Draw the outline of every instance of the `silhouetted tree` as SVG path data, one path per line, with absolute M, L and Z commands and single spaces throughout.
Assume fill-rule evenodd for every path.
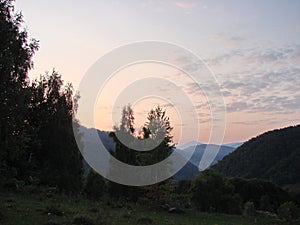
M 36 141 L 31 144 L 31 154 L 33 159 L 32 163 L 36 165 L 40 180 L 44 184 L 55 186 L 68 191 L 77 191 L 81 189 L 82 185 L 82 158 L 77 146 L 73 133 L 72 122 L 74 116 L 76 112 L 78 95 L 73 96 L 73 89 L 71 84 L 64 85 L 63 81 L 58 73 L 53 71 L 51 75 L 42 76 L 31 85 L 33 94 L 30 117 L 30 123 L 34 130 L 35 137 Z
M 191 191 L 191 200 L 198 209 L 202 211 L 213 212 L 220 212 L 238 214 L 241 212 L 241 200 L 239 196 L 234 192 L 234 187 L 229 183 L 227 179 L 211 170 L 205 170 L 195 177 L 192 182 Z
M 140 165 L 149 165 L 157 163 L 165 159 L 172 153 L 172 149 L 174 148 L 173 139 L 171 132 L 173 129 L 170 124 L 169 117 L 167 117 L 166 112 L 159 105 L 155 108 L 150 110 L 148 114 L 147 121 L 145 124 L 141 138 L 145 140 L 145 146 L 148 150 L 150 145 L 156 147 L 151 150 L 145 152 L 141 152 L 138 154 L 139 160 Z
M 108 135 L 115 141 L 115 151 L 111 151 L 112 156 L 121 161 L 127 164 L 133 165 L 137 165 L 136 156 L 136 151 L 128 147 L 128 144 L 133 142 L 137 139 L 133 136 L 135 130 L 134 125 L 134 114 L 132 109 L 130 105 L 123 106 L 121 121 L 119 126 L 114 126 L 114 132 L 112 132 Z M 140 188 L 120 184 L 112 182 L 108 182 L 108 190 L 111 196 L 117 198 L 128 198 L 135 201 L 137 200 L 140 192 Z M 118 168 L 110 166 L 110 172 L 122 174 L 122 171 Z M 126 143 L 122 142 L 126 141 Z M 122 140 L 119 139 L 122 138 Z
M 27 130 L 28 121 L 27 114 L 27 108 L 29 103 L 29 99 L 27 90 L 28 82 L 28 72 L 33 66 L 32 57 L 38 48 L 38 43 L 35 39 L 29 40 L 27 32 L 23 27 L 22 29 L 23 19 L 21 13 L 15 13 L 14 10 L 13 1 L 9 0 L 0 0 L 0 167 L 11 168 L 15 168 L 15 175 L 19 177 L 19 173 L 23 170 L 19 167 L 24 167 L 25 161 L 29 159 L 26 151 L 28 144 L 31 140 Z M 2 172 L 6 170 L 1 169 Z
M 147 121 L 144 126 L 142 135 L 140 138 L 144 140 L 145 148 L 151 150 L 143 152 L 138 152 L 138 159 L 139 165 L 152 165 L 160 162 L 166 158 L 171 154 L 174 147 L 173 141 L 173 137 L 171 133 L 174 127 L 171 127 L 169 118 L 166 114 L 166 110 L 164 110 L 159 106 L 157 106 L 148 113 Z M 169 181 L 167 179 L 166 181 L 152 185 L 146 188 L 148 197 L 156 202 L 156 204 L 160 204 L 163 197 L 165 191 L 159 186 L 163 185 L 167 187 L 166 183 Z M 153 171 L 153 173 L 158 175 L 161 171 Z M 171 173 L 172 167 L 171 169 L 172 165 L 168 165 Z M 152 150 L 151 147 L 155 147 Z

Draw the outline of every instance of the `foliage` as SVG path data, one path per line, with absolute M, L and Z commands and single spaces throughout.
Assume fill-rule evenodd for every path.
M 223 212 L 236 214 L 240 213 L 241 207 L 241 200 L 239 196 L 234 193 L 234 187 L 225 178 L 211 170 L 206 170 L 201 173 L 192 181 L 191 192 L 191 199 L 194 204 L 199 210 L 209 212 Z
M 270 131 L 248 141 L 231 154 L 227 156 L 213 168 L 226 176 L 249 178 L 256 178 L 269 180 L 281 186 L 300 183 L 300 163 L 299 165 L 300 157 L 300 125 L 277 130 Z
M 137 135 L 134 126 L 134 113 L 130 105 L 128 105 L 123 107 L 122 115 L 119 127 L 115 126 L 115 131 L 110 133 L 110 135 L 113 139 L 115 143 L 115 151 L 111 152 L 112 155 L 119 160 L 127 164 L 144 166 L 154 164 L 161 161 L 171 154 L 173 148 L 171 131 L 173 129 L 170 125 L 169 119 L 166 115 L 166 112 L 159 106 L 149 112 L 143 131 Z M 120 198 L 121 197 L 126 197 L 133 200 L 137 200 L 138 196 L 148 191 L 148 197 L 158 202 L 163 193 L 161 193 L 158 184 L 144 188 L 133 187 L 117 184 L 113 182 L 109 182 L 108 186 L 109 192 L 112 196 Z M 141 148 L 147 148 L 150 146 L 156 146 L 155 148 L 145 152 L 139 152 L 129 146 L 137 146 Z M 118 168 L 111 168 L 111 173 L 122 173 L 122 171 L 118 171 Z M 145 142 L 141 142 L 142 139 Z
M 150 110 L 148 114 L 147 121 L 143 127 L 143 131 L 139 138 L 145 140 L 145 145 L 156 146 L 155 148 L 149 151 L 143 152 L 139 152 L 138 157 L 139 165 L 151 165 L 159 162 L 163 160 L 169 156 L 172 152 L 174 145 L 172 144 L 173 140 L 173 137 L 171 133 L 173 129 L 170 124 L 169 117 L 166 116 L 166 111 L 159 106 L 155 108 Z
M 247 217 L 251 217 L 255 216 L 256 211 L 254 205 L 254 203 L 252 202 L 248 201 L 244 204 L 244 208 L 243 215 Z
M 30 153 L 32 157 L 31 163 L 36 166 L 38 175 L 42 184 L 53 186 L 69 191 L 79 191 L 82 186 L 82 158 L 78 149 L 73 133 L 72 121 L 76 112 L 78 95 L 73 98 L 73 89 L 71 83 L 65 86 L 61 76 L 54 70 L 51 75 L 41 76 L 39 80 L 35 80 L 30 87 L 32 91 L 32 99 L 29 124 L 32 126 L 34 136 L 36 141 L 31 144 Z M 74 127 L 78 126 L 75 122 Z
M 291 221 L 299 218 L 299 208 L 292 202 L 284 202 L 278 209 L 278 216 L 282 219 L 286 220 L 287 221 Z
M 96 200 L 97 200 L 101 198 L 105 190 L 105 181 L 103 177 L 96 172 L 91 168 L 90 169 L 86 179 L 86 182 L 84 187 L 84 191 L 88 198 Z
M 283 190 L 278 186 L 268 181 L 256 179 L 229 178 L 229 182 L 234 186 L 234 192 L 238 194 L 241 198 L 244 203 L 250 201 L 254 203 L 256 209 L 264 210 L 272 212 L 275 212 L 278 206 L 289 199 L 289 195 Z
M 121 137 L 126 140 L 127 144 L 135 141 L 133 134 L 135 130 L 134 127 L 134 116 L 133 111 L 130 105 L 124 106 L 122 116 L 119 127 L 114 127 L 115 131 L 110 133 L 110 137 L 112 138 L 115 143 L 115 151 L 111 151 L 111 154 L 117 159 L 127 164 L 137 165 L 136 155 L 136 151 L 130 148 L 118 138 Z M 138 197 L 140 192 L 137 187 L 133 187 L 124 185 L 109 181 L 108 184 L 108 191 L 111 196 L 115 198 L 128 198 L 132 200 L 136 201 Z M 110 173 L 116 173 L 120 174 L 123 172 L 118 169 L 112 166 L 110 168 Z
M 35 40 L 29 40 L 28 35 L 26 30 L 22 28 L 23 18 L 20 13 L 14 13 L 14 7 L 11 0 L 0 0 L 0 165 L 16 169 L 18 178 L 20 177 L 19 173 L 22 172 L 21 167 L 26 166 L 28 158 L 27 151 L 31 139 L 28 133 L 28 126 L 27 110 L 29 102 L 28 93 L 26 89 L 28 82 L 28 72 L 33 66 L 32 58 L 35 52 L 38 48 L 38 42 Z
M 81 189 L 82 173 L 82 165 L 81 158 L 73 134 L 72 121 L 76 112 L 78 95 L 74 94 L 71 84 L 64 85 L 63 81 L 58 73 L 54 71 L 51 75 L 41 76 L 41 78 L 30 83 L 27 75 L 29 71 L 33 66 L 32 58 L 35 52 L 38 48 L 38 43 L 35 39 L 29 40 L 27 32 L 23 27 L 23 19 L 21 13 L 14 13 L 13 1 L 9 0 L 0 0 L 0 114 L 0 177 L 4 179 L 4 184 L 12 184 L 19 188 L 21 183 L 32 184 L 32 180 L 39 180 L 43 184 L 55 186 L 68 191 L 78 191 Z M 10 171 L 16 171 L 13 175 L 9 177 Z
M 251 202 L 256 210 L 261 210 L 275 213 L 277 208 L 283 203 L 290 199 L 287 193 L 279 187 L 270 182 L 256 179 L 227 178 L 215 172 L 211 169 L 202 172 L 192 181 L 192 185 L 190 190 L 191 194 L 191 199 L 195 206 L 200 210 L 209 212 L 213 211 L 227 213 L 232 213 L 237 214 L 241 213 L 242 208 L 247 202 Z

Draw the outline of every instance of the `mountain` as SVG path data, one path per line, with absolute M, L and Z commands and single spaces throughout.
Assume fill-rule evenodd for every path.
M 200 142 L 195 141 L 191 141 L 177 146 L 175 147 L 179 149 L 184 149 L 195 146 L 203 144 Z
M 111 138 L 110 139 L 109 134 L 111 132 L 105 131 L 101 131 L 94 128 L 87 128 L 81 125 L 78 132 L 82 135 L 82 139 L 81 137 L 83 147 L 82 152 L 81 152 L 84 158 L 87 158 L 92 159 L 94 164 L 96 164 L 100 163 L 106 168 L 106 172 L 108 172 L 109 168 L 109 159 L 104 157 L 96 157 L 98 152 L 99 151 L 95 149 L 96 144 L 97 146 L 100 138 L 101 141 L 105 148 L 109 151 L 113 151 L 115 148 L 115 144 Z M 87 175 L 90 165 L 83 158 L 84 174 Z M 96 131 L 96 136 L 95 134 Z
M 195 165 L 189 161 L 187 161 L 187 162 L 173 177 L 173 178 L 175 181 L 186 180 L 191 180 L 200 172 L 198 168 L 199 167 Z
M 176 153 L 179 161 L 188 159 L 188 152 L 194 151 L 193 155 L 187 162 L 184 167 L 175 174 L 174 177 L 175 180 L 189 180 L 199 173 L 199 165 L 205 151 L 208 146 L 207 144 L 203 144 L 199 142 L 192 141 L 175 148 Z M 83 148 L 83 156 L 95 160 L 95 164 L 100 163 L 106 168 L 106 172 L 110 171 L 109 170 L 109 159 L 101 158 L 97 157 L 97 150 L 94 150 L 94 146 L 98 144 L 98 138 L 100 138 L 103 144 L 108 151 L 113 151 L 115 148 L 115 144 L 109 136 L 109 132 L 97 130 L 93 128 L 87 128 L 81 125 L 80 132 L 82 136 Z M 225 146 L 209 145 L 209 147 L 216 148 L 220 148 L 217 154 L 212 163 L 209 163 L 204 160 L 204 164 L 210 166 L 215 164 L 225 156 L 236 149 L 233 147 Z M 84 163 L 85 174 L 87 174 L 89 167 L 88 163 L 84 159 L 83 163 Z M 93 134 L 97 131 L 98 136 Z M 174 164 L 179 162 L 175 160 Z
M 235 151 L 227 156 L 216 165 L 213 168 L 226 176 L 249 178 L 256 178 L 269 180 L 281 186 L 292 185 L 299 185 L 300 181 L 300 125 L 294 126 L 267 132 L 246 142 Z
M 201 167 L 204 164 L 205 168 L 215 164 L 220 160 L 235 150 L 235 148 L 227 146 L 210 145 L 204 144 L 194 145 L 188 144 L 189 147 L 188 147 L 184 149 L 178 148 L 177 147 L 175 151 L 181 155 L 186 159 L 188 159 L 191 151 L 194 151 L 188 162 L 185 165 L 179 172 L 174 175 L 174 179 L 177 180 L 190 180 L 194 178 L 199 172 L 202 168 Z M 200 164 L 201 159 L 202 159 L 205 152 L 206 148 L 208 148 L 208 151 L 214 149 L 219 149 L 217 154 L 216 156 L 211 163 L 204 159 L 200 167 Z M 195 142 L 193 143 L 197 143 L 199 142 Z
M 236 148 L 240 147 L 244 142 L 235 142 L 231 143 L 224 144 L 222 145 L 227 146 L 231 147 Z
M 114 150 L 115 146 L 115 144 L 112 139 L 112 138 L 109 137 L 109 131 L 104 131 L 93 128 L 87 128 L 83 126 L 80 126 L 79 131 L 83 136 L 82 141 L 83 139 L 83 144 L 94 143 L 95 143 L 96 140 L 93 139 L 93 132 L 97 132 L 100 139 L 107 150 Z
M 209 166 L 216 164 L 218 161 L 222 159 L 227 155 L 234 151 L 235 149 L 236 148 L 222 145 L 221 146 L 210 144 L 209 145 L 205 144 L 201 144 L 196 146 L 191 146 L 187 148 L 183 149 L 179 149 L 178 152 L 182 154 L 183 156 L 187 158 L 187 153 L 193 151 L 195 152 L 193 154 L 189 161 L 190 162 L 194 165 L 198 167 L 206 149 L 207 147 L 209 151 L 209 148 L 219 149 L 219 150 L 213 161 L 211 162 Z M 206 165 L 207 165 L 208 161 L 207 163 L 203 163 Z

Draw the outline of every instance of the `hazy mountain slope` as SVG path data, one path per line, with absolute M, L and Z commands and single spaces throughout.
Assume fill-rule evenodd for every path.
M 193 155 L 185 165 L 174 177 L 175 180 L 189 180 L 194 178 L 199 172 L 199 165 L 204 153 L 207 146 L 206 144 L 199 144 L 201 145 L 194 146 L 190 146 L 184 149 L 178 149 L 177 147 L 176 152 L 179 153 L 183 157 L 187 159 L 188 158 L 187 153 L 193 151 L 194 151 Z M 212 163 L 204 162 L 205 165 L 209 164 L 209 166 L 216 164 L 217 162 L 230 153 L 235 150 L 235 148 L 226 146 L 220 146 L 220 150 L 215 158 Z M 217 147 L 219 146 L 215 146 L 213 147 Z
M 199 173 L 199 164 L 201 160 L 207 146 L 206 144 L 199 144 L 199 142 L 190 142 L 181 146 L 188 146 L 187 148 L 183 149 L 176 148 L 176 152 L 179 153 L 178 160 L 182 160 L 181 157 L 187 158 L 186 152 L 193 151 L 195 147 L 193 144 L 198 144 L 190 160 L 186 163 L 184 167 L 174 175 L 174 180 L 182 180 L 191 179 Z M 95 145 L 97 144 L 97 141 L 93 135 L 96 130 L 93 128 L 86 128 L 81 125 L 80 130 L 83 137 L 83 152 L 84 157 L 88 157 L 92 159 L 96 160 L 107 168 L 107 172 L 109 169 L 109 159 L 104 159 L 106 158 L 99 159 L 96 157 L 97 153 L 93 150 Z M 114 150 L 115 145 L 112 139 L 108 136 L 109 132 L 97 130 L 99 136 L 103 144 L 107 150 Z M 225 146 L 220 146 L 220 150 L 211 165 L 215 164 L 225 156 L 232 152 L 236 148 Z M 84 161 L 85 174 L 87 174 L 88 168 L 89 170 L 89 165 Z M 175 159 L 174 164 L 178 163 Z
M 244 142 L 235 142 L 231 143 L 224 144 L 222 145 L 227 146 L 231 147 L 236 148 L 240 147 L 243 143 Z
M 242 145 L 234 152 L 227 156 L 216 165 L 213 168 L 227 176 L 250 178 L 257 178 L 270 180 L 275 183 L 281 185 L 295 184 L 300 183 L 300 125 L 296 126 L 270 131 L 250 140 Z
M 173 177 L 175 181 L 176 179 L 177 181 L 182 180 L 190 180 L 194 178 L 199 172 L 199 170 L 197 166 L 196 166 L 192 163 L 188 161 L 185 165 L 186 166 L 182 167 Z
M 207 144 L 200 144 L 202 145 L 192 146 L 188 147 L 188 148 L 177 151 L 180 153 L 185 157 L 186 157 L 186 152 L 195 151 L 189 161 L 196 166 L 199 167 L 200 162 L 207 147 Z M 222 159 L 227 155 L 234 151 L 236 149 L 233 147 L 225 146 L 221 145 L 218 153 L 215 158 L 211 164 L 212 165 L 216 164 L 218 161 Z M 214 145 L 214 147 L 219 147 L 215 145 Z M 211 146 L 213 146 L 212 144 Z
M 98 145 L 99 137 L 104 147 L 109 151 L 114 150 L 115 146 L 115 144 L 111 138 L 109 137 L 109 133 L 110 132 L 97 130 L 93 128 L 87 128 L 83 126 L 80 126 L 79 131 L 80 132 L 82 136 L 81 141 L 82 139 L 82 154 L 84 158 L 88 158 L 93 160 L 95 164 L 100 163 L 106 167 L 106 172 L 108 172 L 109 168 L 109 160 L 108 158 L 103 156 L 103 154 L 101 158 L 97 157 L 98 150 L 94 147 Z M 84 170 L 85 174 L 86 175 L 90 167 L 88 163 L 83 159 Z M 96 131 L 98 135 L 98 136 L 93 134 L 95 134 Z

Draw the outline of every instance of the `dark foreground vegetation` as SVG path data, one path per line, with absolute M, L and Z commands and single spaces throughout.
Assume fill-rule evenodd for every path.
M 22 14 L 14 14 L 12 0 L 0 0 L 0 194 L 0 224 L 8 225 L 13 224 L 86 224 L 225 224 L 297 224 L 299 220 L 298 202 L 285 191 L 271 182 L 254 179 L 234 178 L 227 178 L 211 170 L 204 171 L 191 181 L 176 182 L 172 179 L 148 187 L 131 187 L 110 182 L 91 170 L 84 177 L 83 161 L 74 138 L 72 122 L 79 128 L 79 121 L 74 121 L 79 95 L 74 93 L 71 85 L 64 83 L 60 75 L 56 72 L 42 76 L 38 80 L 30 81 L 27 75 L 33 65 L 32 58 L 38 47 L 37 40 L 29 40 L 26 30 L 23 30 Z M 130 106 L 124 106 L 121 122 L 110 135 L 115 144 L 115 149 L 111 151 L 112 155 L 123 162 L 134 165 L 151 165 L 170 155 L 174 147 L 172 143 L 171 126 L 164 110 L 160 107 L 150 110 L 142 131 L 137 134 L 134 125 L 134 114 Z M 118 131 L 134 142 L 140 139 L 145 139 L 147 144 L 160 140 L 156 148 L 151 151 L 140 153 L 129 148 L 120 142 L 117 137 Z
M 100 201 L 92 201 L 80 196 L 75 197 L 57 193 L 53 193 L 53 190 L 44 190 L 37 193 L 26 194 L 16 193 L 6 193 L 1 192 L 0 197 L 0 224 L 7 225 L 65 225 L 69 224 L 78 225 L 119 225 L 132 224 L 143 225 L 147 224 L 168 225 L 184 225 L 188 224 L 197 225 L 252 225 L 256 224 L 261 225 L 283 225 L 287 224 L 286 222 L 266 215 L 257 215 L 249 217 L 233 215 L 200 212 L 192 209 L 186 210 L 184 214 L 175 214 L 169 213 L 163 209 L 152 208 L 142 203 L 130 203 L 123 201 L 112 201 L 109 197 L 105 197 Z

